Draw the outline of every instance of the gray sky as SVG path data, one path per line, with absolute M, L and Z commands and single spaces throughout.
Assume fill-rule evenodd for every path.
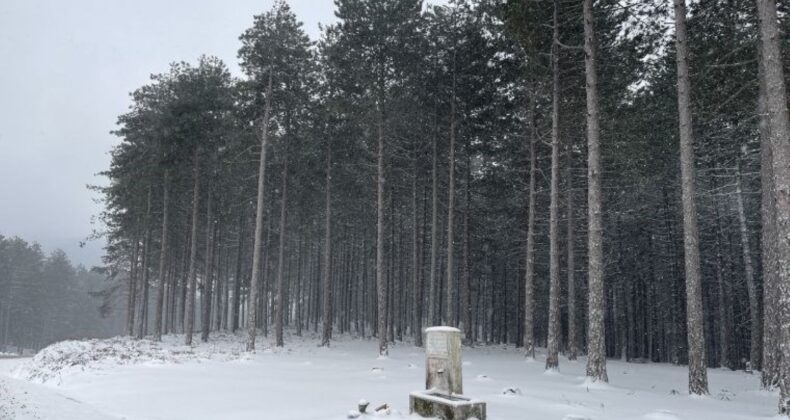
M 63 248 L 75 263 L 98 264 L 103 244 L 94 242 L 81 249 L 77 244 L 92 231 L 91 218 L 102 210 L 94 201 L 97 197 L 85 188 L 87 184 L 105 183 L 95 174 L 109 167 L 109 150 L 118 140 L 108 132 L 115 128 L 116 117 L 127 110 L 129 103 L 128 93 L 147 82 L 150 74 L 164 72 L 172 61 L 194 61 L 203 53 L 221 57 L 237 75 L 236 55 L 240 33 L 252 24 L 253 15 L 269 9 L 273 0 L 114 0 L 1 0 L 0 5 L 0 234 L 40 242 L 47 252 L 57 248 Z M 332 0 L 290 0 L 290 4 L 312 38 L 318 37 L 318 22 L 330 23 L 334 20 Z

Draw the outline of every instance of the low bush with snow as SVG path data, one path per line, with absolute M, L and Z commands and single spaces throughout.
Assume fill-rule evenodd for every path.
M 14 373 L 15 377 L 33 382 L 45 383 L 71 372 L 115 367 L 121 365 L 148 363 L 180 363 L 188 361 L 215 359 L 227 360 L 238 359 L 243 352 L 239 338 L 229 334 L 214 335 L 209 343 L 196 342 L 194 346 L 186 346 L 175 341 L 183 336 L 164 336 L 162 344 L 148 339 L 132 340 L 127 337 L 58 342 L 43 349 L 28 362 L 20 366 Z

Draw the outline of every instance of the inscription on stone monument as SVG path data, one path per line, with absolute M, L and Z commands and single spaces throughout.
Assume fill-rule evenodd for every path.
M 427 334 L 426 352 L 428 356 L 441 356 L 448 357 L 448 340 L 447 336 L 443 335 L 433 334 Z

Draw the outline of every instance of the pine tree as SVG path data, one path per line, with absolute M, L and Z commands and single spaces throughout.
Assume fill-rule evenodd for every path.
M 685 262 L 687 310 L 689 357 L 689 393 L 694 394 L 708 394 L 706 363 L 703 332 L 703 319 L 700 262 L 699 252 L 695 185 L 696 179 L 694 165 L 692 126 L 690 106 L 690 83 L 689 79 L 685 0 L 675 0 L 675 31 L 678 83 L 678 102 L 680 134 L 681 169 L 683 204 Z
M 597 57 L 592 0 L 584 0 L 583 5 L 585 63 L 587 110 L 588 178 L 588 280 L 589 284 L 588 299 L 588 349 L 587 376 L 593 380 L 607 382 L 605 345 L 604 316 L 603 251 L 601 187 L 600 140 L 597 64 Z
M 549 222 L 550 272 L 549 315 L 546 369 L 558 369 L 559 363 L 560 309 L 560 291 L 559 254 L 559 185 L 559 105 L 560 101 L 559 66 L 559 36 L 558 1 L 554 0 L 553 21 L 553 38 L 551 54 L 552 68 L 552 111 L 551 144 L 551 166 Z

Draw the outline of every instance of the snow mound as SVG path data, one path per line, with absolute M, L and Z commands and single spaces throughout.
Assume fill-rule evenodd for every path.
M 13 373 L 13 377 L 39 383 L 47 383 L 66 374 L 88 370 L 100 370 L 114 366 L 150 363 L 178 363 L 213 359 L 226 360 L 236 360 L 242 357 L 242 344 L 239 338 L 233 335 L 219 335 L 208 342 L 187 346 L 179 342 L 184 336 L 173 336 L 163 337 L 163 342 L 157 342 L 147 339 L 137 340 L 126 337 L 116 337 L 108 339 L 75 340 L 65 341 L 53 344 L 40 351 L 28 362 L 18 367 Z

